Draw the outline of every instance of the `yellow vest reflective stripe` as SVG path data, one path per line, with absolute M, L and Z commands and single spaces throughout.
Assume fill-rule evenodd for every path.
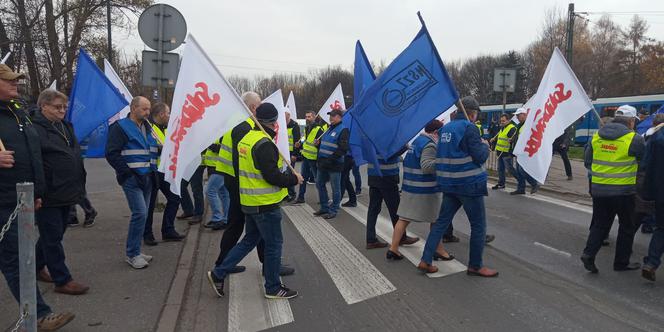
M 638 169 L 638 164 L 635 156 L 629 156 L 628 152 L 635 133 L 631 132 L 617 139 L 611 140 L 600 137 L 598 133 L 595 133 L 591 142 L 593 150 L 593 158 L 591 172 L 592 177 L 591 182 L 596 184 L 615 185 L 636 185 L 636 176 Z
M 217 160 L 219 160 L 218 153 L 214 152 L 213 150 L 207 149 L 206 149 L 204 154 L 202 158 L 203 159 L 202 164 L 207 167 L 215 167 L 216 165 Z M 218 139 L 212 144 L 216 144 L 218 145 L 220 144 L 220 140 Z
M 317 160 L 318 148 L 315 144 L 315 140 L 319 130 L 325 130 L 320 126 L 314 126 L 311 130 L 307 136 L 305 141 L 303 145 L 301 153 L 303 157 L 309 160 Z
M 481 123 L 482 122 L 477 121 L 475 124 L 477 127 L 479 131 L 480 136 L 483 136 L 484 135 L 483 130 Z
M 151 125 L 152 129 L 152 134 L 156 140 L 159 145 L 159 146 L 163 146 L 165 139 L 166 131 L 162 131 L 157 125 L 153 124 Z M 161 165 L 160 164 L 160 157 L 158 157 L 157 160 L 157 166 Z
M 510 138 L 512 137 L 508 137 L 508 134 L 511 129 L 515 128 L 514 123 L 510 122 L 501 130 L 498 136 L 496 146 L 496 151 L 505 152 L 509 152 L 510 148 Z
M 235 171 L 233 167 L 233 160 L 232 149 L 233 143 L 231 134 L 232 130 L 230 130 L 222 136 L 221 142 L 217 160 L 215 160 L 215 171 L 223 173 L 236 177 Z M 253 128 L 255 125 L 254 121 L 250 118 L 244 121 L 246 122 Z
M 240 198 L 241 205 L 246 206 L 261 206 L 275 204 L 281 202 L 287 195 L 287 189 L 275 186 L 267 182 L 263 177 L 261 172 L 255 167 L 252 152 L 257 143 L 263 139 L 267 139 L 262 144 L 273 144 L 268 141 L 271 140 L 269 136 L 261 131 L 256 130 L 252 130 L 242 138 L 238 144 L 238 158 L 239 174 L 238 174 Z M 283 166 L 283 161 L 280 157 L 276 165 L 280 168 Z
M 294 128 L 290 127 L 287 129 L 288 135 L 289 147 L 289 151 L 292 153 L 294 150 L 294 142 L 293 129 Z

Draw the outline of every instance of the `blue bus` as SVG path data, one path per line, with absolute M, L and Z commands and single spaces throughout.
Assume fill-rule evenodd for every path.
M 599 98 L 592 102 L 596 111 L 603 117 L 613 117 L 617 108 L 622 105 L 630 105 L 639 110 L 645 109 L 648 114 L 654 114 L 664 103 L 664 94 L 659 94 L 655 95 L 647 95 L 606 98 Z M 523 104 L 507 104 L 503 112 L 503 104 L 499 105 L 492 105 L 482 106 L 482 111 L 479 118 L 482 124 L 485 139 L 497 133 L 499 124 L 499 118 L 502 113 L 512 113 Z M 575 122 L 574 126 L 575 130 L 575 136 L 574 143 L 578 145 L 585 145 L 599 127 L 599 123 L 596 114 L 592 111 L 590 111 Z

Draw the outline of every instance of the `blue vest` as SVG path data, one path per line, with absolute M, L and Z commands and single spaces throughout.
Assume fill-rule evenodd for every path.
M 419 135 L 413 142 L 404 159 L 403 166 L 403 177 L 402 190 L 406 192 L 417 194 L 432 194 L 432 193 L 440 192 L 435 174 L 425 174 L 421 168 L 421 158 L 423 149 L 429 144 L 434 142 L 431 138 L 424 135 Z
M 437 149 L 436 172 L 438 183 L 445 193 L 445 186 L 461 186 L 486 181 L 487 177 L 487 173 L 481 165 L 474 163 L 470 155 L 460 149 L 460 143 L 464 135 L 467 128 L 477 129 L 470 121 L 465 120 L 455 120 L 443 126 L 440 131 L 440 137 Z
M 367 172 L 369 176 L 384 176 L 382 177 L 391 176 L 399 176 L 399 167 L 400 157 L 399 155 L 395 155 L 390 158 L 386 160 L 379 155 L 377 155 L 377 159 L 380 169 L 380 174 L 375 168 L 374 164 L 370 162 L 367 165 Z
M 342 122 L 333 129 L 329 130 L 323 134 L 320 138 L 320 144 L 318 154 L 318 158 L 327 158 L 337 164 L 344 164 L 344 157 L 334 158 L 333 153 L 337 150 L 338 146 L 337 142 L 340 134 L 345 127 Z
M 146 127 L 147 132 L 145 136 L 136 124 L 128 117 L 117 121 L 120 126 L 129 139 L 121 152 L 128 167 L 138 174 L 143 175 L 157 170 L 158 144 L 150 132 L 150 128 Z

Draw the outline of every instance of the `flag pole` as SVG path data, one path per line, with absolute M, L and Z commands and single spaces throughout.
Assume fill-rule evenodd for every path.
M 1 139 L 0 140 L 0 151 L 6 151 L 5 147 Z

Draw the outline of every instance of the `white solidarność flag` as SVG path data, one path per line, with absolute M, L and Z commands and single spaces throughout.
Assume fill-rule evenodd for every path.
M 122 118 L 126 117 L 130 110 L 130 104 L 133 97 L 123 82 L 119 77 L 108 60 L 104 58 L 104 74 L 115 87 L 119 90 L 120 94 L 122 94 L 129 104 L 119 112 L 108 120 L 109 125 Z
M 318 114 L 325 122 L 330 123 L 329 116 L 327 113 L 333 109 L 341 109 L 346 110 L 345 102 L 341 84 L 339 83 L 329 98 L 328 98 L 319 111 Z
M 188 180 L 200 164 L 201 159 L 200 152 L 204 150 L 218 138 L 220 134 L 227 132 L 250 116 L 250 112 L 237 93 L 219 71 L 191 34 L 186 41 L 174 94 L 167 135 L 162 151 L 159 171 L 165 173 L 165 180 L 171 184 L 171 192 L 180 195 L 180 184 L 182 179 Z
M 279 113 L 277 122 L 276 131 L 276 135 L 274 141 L 280 153 L 283 157 L 288 158 L 290 153 L 289 150 L 288 134 L 286 120 L 286 114 L 285 116 L 286 109 L 283 104 L 282 91 L 279 89 L 273 93 L 262 101 L 264 103 L 269 103 L 275 106 Z M 291 160 L 284 160 L 285 163 L 289 163 Z M 284 163 L 284 170 L 287 167 Z
M 555 139 L 564 133 L 565 129 L 594 107 L 577 78 L 571 69 L 558 48 L 556 48 L 549 63 L 536 93 L 523 107 L 529 112 L 514 150 L 518 162 L 525 170 L 529 174 L 540 183 L 544 184 L 552 158 L 552 145 Z
M 291 118 L 294 119 L 298 119 L 296 108 L 295 100 L 294 99 L 294 95 L 292 91 L 290 91 L 286 104 L 288 111 L 291 115 Z

